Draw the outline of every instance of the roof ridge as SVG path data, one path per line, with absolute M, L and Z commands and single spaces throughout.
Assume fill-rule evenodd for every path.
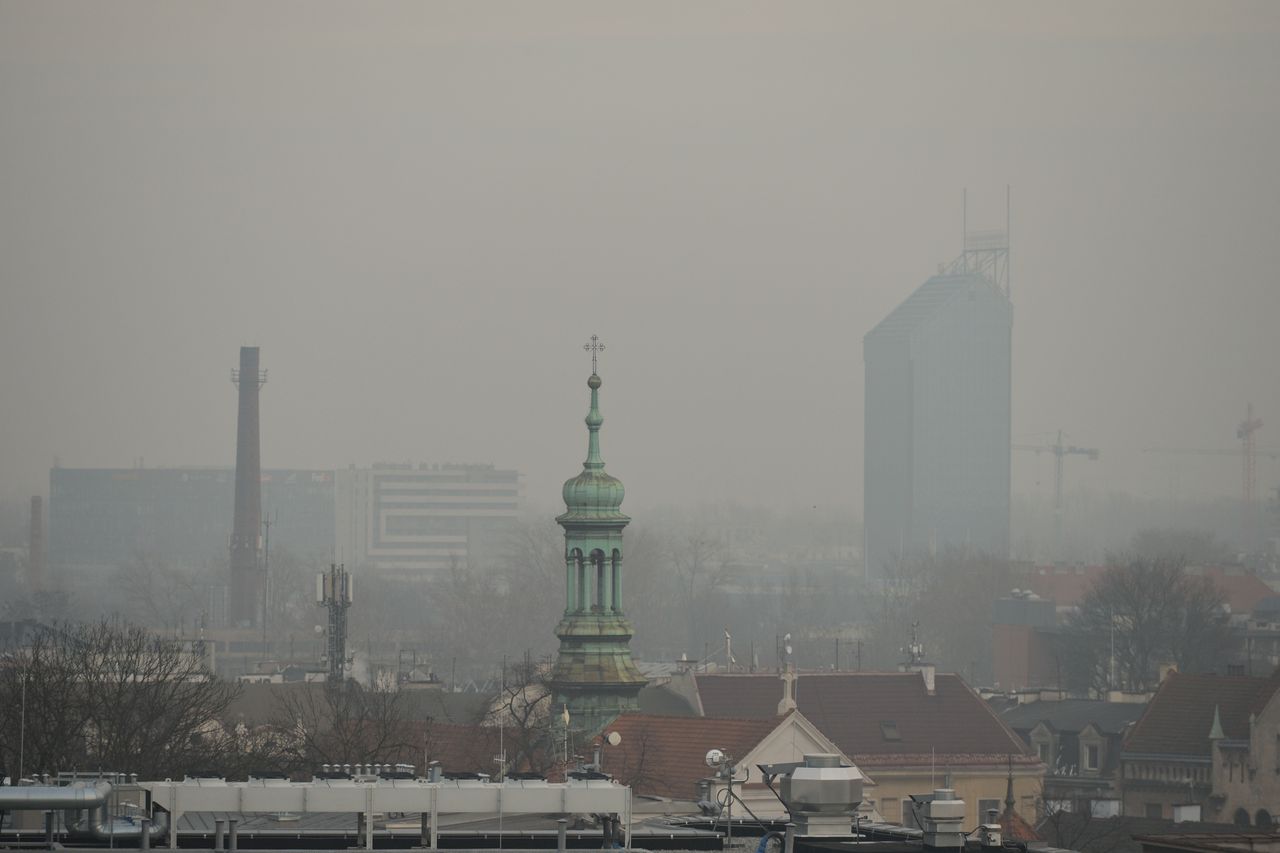
M 776 723 L 791 714 L 796 709 L 791 709 L 784 713 L 772 716 L 745 717 L 723 716 L 710 715 L 694 716 L 674 714 L 659 714 L 647 712 L 636 712 L 628 711 L 621 714 L 616 719 L 650 719 L 690 721 L 698 721 L 702 720 L 728 722 L 743 722 L 756 724 L 764 722 L 771 722 Z
M 1161 694 L 1165 692 L 1175 679 L 1183 675 L 1176 670 L 1171 670 L 1158 686 L 1150 701 L 1146 705 L 1142 714 L 1121 742 L 1122 750 L 1127 750 L 1130 741 L 1136 741 L 1144 730 L 1144 726 L 1148 723 L 1153 711 L 1157 706 Z
M 1029 755 L 1029 748 L 1022 739 L 993 707 L 987 702 L 969 685 L 962 679 L 957 680 L 996 722 L 1015 747 L 1018 755 Z
M 905 671 L 895 670 L 875 670 L 837 671 L 819 669 L 815 670 L 796 670 L 795 676 L 846 677 L 883 677 L 888 676 L 906 678 L 919 678 L 919 672 L 912 670 Z M 694 679 L 727 678 L 769 678 L 781 680 L 781 674 L 770 672 L 714 672 L 694 674 Z M 935 670 L 935 677 L 962 678 L 961 672 Z

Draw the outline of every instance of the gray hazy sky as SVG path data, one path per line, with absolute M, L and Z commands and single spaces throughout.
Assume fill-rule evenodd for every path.
M 586 337 L 603 337 L 604 455 L 637 507 L 670 500 L 861 507 L 863 334 L 960 247 L 960 188 L 969 187 L 971 228 L 1001 226 L 1005 183 L 1014 186 L 1015 441 L 1063 427 L 1076 442 L 1104 448 L 1103 463 L 1072 466 L 1073 486 L 1159 495 L 1238 495 L 1235 459 L 1159 458 L 1138 452 L 1144 446 L 1230 447 L 1248 400 L 1267 421 L 1258 443 L 1280 447 L 1277 320 L 1280 303 L 1280 3 L 1231 3 L 677 3 L 0 3 L 0 497 L 44 492 L 53 456 L 69 467 L 232 463 L 236 397 L 227 377 L 242 343 L 260 344 L 271 379 L 263 394 L 263 461 L 270 467 L 324 467 L 377 460 L 488 461 L 525 470 L 530 498 L 551 501 L 585 455 Z M 1049 460 L 1019 455 L 1014 491 L 1046 494 Z M 1261 464 L 1261 486 L 1280 483 L 1280 462 Z

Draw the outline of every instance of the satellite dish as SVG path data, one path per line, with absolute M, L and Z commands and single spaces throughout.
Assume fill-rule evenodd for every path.
M 612 731 L 607 734 L 605 738 L 607 745 L 617 747 L 622 741 L 622 737 L 620 733 L 616 731 Z
M 314 625 L 314 629 L 317 634 L 322 634 L 325 628 L 321 625 Z
M 719 749 L 712 749 L 706 753 L 705 760 L 708 767 L 716 768 L 722 764 L 725 758 L 724 752 Z

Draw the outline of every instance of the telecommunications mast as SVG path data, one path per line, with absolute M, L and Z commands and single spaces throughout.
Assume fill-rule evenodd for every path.
M 347 573 L 344 566 L 331 564 L 329 572 L 317 574 L 317 604 L 326 608 L 328 612 L 327 646 L 328 682 L 332 684 L 341 684 L 345 678 L 347 618 L 347 610 L 353 602 L 353 577 Z

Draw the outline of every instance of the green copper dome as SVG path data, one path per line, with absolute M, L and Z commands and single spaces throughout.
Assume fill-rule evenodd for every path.
M 598 405 L 598 391 L 602 384 L 600 377 L 594 373 L 588 379 L 591 396 L 590 408 L 585 420 L 589 433 L 588 455 L 581 473 L 565 482 L 562 493 L 566 506 L 566 512 L 556 520 L 618 520 L 627 518 L 619 510 L 624 497 L 624 488 L 622 482 L 605 472 L 599 445 L 599 431 L 603 421 Z

